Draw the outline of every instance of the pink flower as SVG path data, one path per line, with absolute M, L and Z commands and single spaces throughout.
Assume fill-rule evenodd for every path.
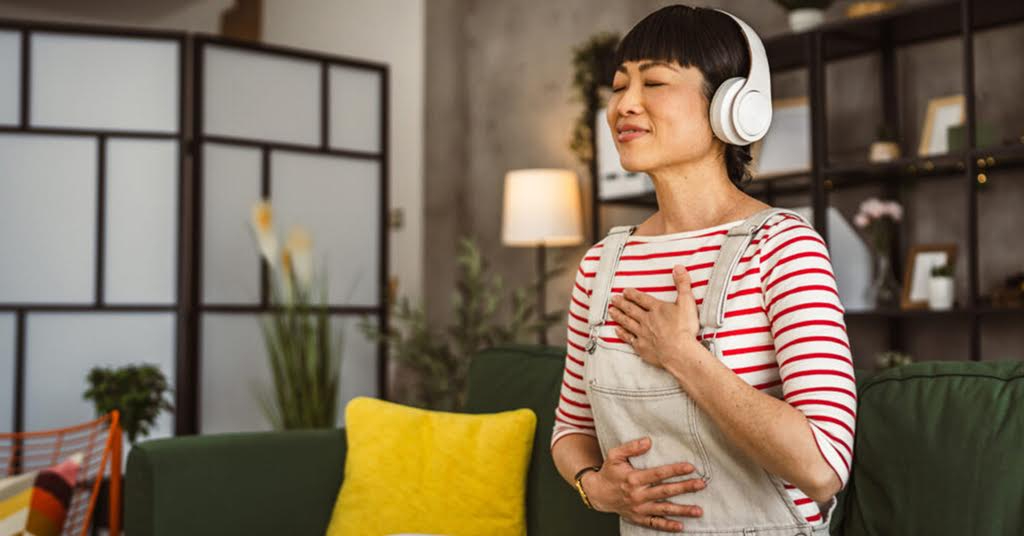
M 863 229 L 867 227 L 869 223 L 869 218 L 863 213 L 858 213 L 854 218 L 854 224 L 859 228 Z

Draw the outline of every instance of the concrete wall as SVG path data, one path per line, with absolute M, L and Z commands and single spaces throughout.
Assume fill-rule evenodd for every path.
M 648 13 L 674 2 L 589 0 L 491 2 L 468 0 L 432 0 L 427 7 L 426 143 L 425 193 L 426 213 L 425 295 L 431 318 L 439 325 L 447 323 L 455 277 L 454 242 L 462 234 L 476 237 L 493 269 L 512 284 L 526 284 L 535 273 L 533 249 L 507 248 L 500 243 L 502 179 L 506 170 L 524 167 L 564 167 L 578 171 L 589 222 L 590 177 L 569 149 L 573 125 L 583 105 L 572 100 L 572 49 L 600 31 L 624 32 Z M 879 61 L 872 56 L 837 62 L 827 72 L 830 153 L 835 157 L 865 154 L 882 107 L 878 95 Z M 1024 108 L 1014 96 L 1024 84 L 1024 73 L 1014 52 L 1024 48 L 1024 29 L 1019 26 L 979 34 L 976 44 L 979 117 L 1003 124 L 1006 136 L 1023 134 Z M 898 54 L 902 118 L 909 147 L 915 147 L 928 98 L 959 91 L 962 85 L 959 41 L 952 39 L 907 48 Z M 1024 268 L 1024 245 L 1006 250 L 994 229 L 1021 229 L 1024 217 L 1017 208 L 1024 199 L 1020 171 L 1001 174 L 981 197 L 981 289 L 985 294 L 995 281 Z M 962 175 L 927 183 L 912 192 L 907 208 L 913 219 L 908 228 L 912 242 L 957 241 L 963 251 L 958 264 L 958 299 L 966 300 L 965 188 Z M 967 350 L 967 326 L 929 325 L 927 320 L 909 323 L 910 350 L 920 359 L 965 359 Z M 698 3 L 731 11 L 752 25 L 765 38 L 788 30 L 785 12 L 772 1 L 720 0 Z M 983 322 L 983 355 L 987 358 L 1024 358 L 1024 349 L 1005 322 Z M 569 268 L 563 278 L 550 284 L 547 294 L 549 309 L 566 309 L 576 263 L 597 237 L 588 237 L 586 245 L 549 252 Z M 858 366 L 868 366 L 885 345 L 881 320 L 849 325 Z M 601 207 L 603 227 L 640 222 L 654 211 L 648 209 Z M 795 71 L 773 77 L 776 97 L 805 95 L 806 71 Z M 863 197 L 882 193 L 876 187 L 837 192 L 830 201 L 851 219 Z M 549 331 L 549 344 L 565 344 L 564 322 Z M 779 206 L 810 204 L 809 197 L 777 200 Z M 847 2 L 839 2 L 826 13 L 829 18 L 840 16 Z M 931 331 L 943 332 L 945 339 L 931 336 Z M 876 117 L 864 122 L 865 109 Z

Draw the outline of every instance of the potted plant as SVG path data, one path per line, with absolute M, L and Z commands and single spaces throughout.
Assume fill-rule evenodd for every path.
M 855 226 L 865 231 L 869 236 L 875 257 L 874 279 L 868 290 L 868 301 L 874 303 L 875 307 L 885 307 L 894 306 L 899 298 L 900 285 L 893 274 L 891 259 L 891 250 L 896 228 L 902 217 L 902 206 L 896 201 L 883 201 L 872 196 L 862 202 L 853 220 Z
M 935 310 L 948 310 L 952 308 L 954 297 L 954 264 L 944 264 L 932 267 L 930 273 L 928 299 L 929 308 Z
M 408 405 L 443 411 L 460 411 L 464 404 L 467 390 L 469 366 L 472 358 L 483 349 L 512 342 L 521 342 L 540 329 L 545 329 L 564 318 L 564 309 L 538 316 L 536 301 L 527 289 L 536 288 L 541 279 L 546 282 L 553 275 L 564 271 L 564 262 L 556 262 L 556 267 L 534 278 L 529 286 L 506 290 L 501 275 L 489 273 L 487 264 L 474 241 L 464 237 L 459 241 L 457 259 L 459 267 L 455 291 L 452 295 L 454 322 L 438 334 L 432 330 L 422 306 L 412 306 L 406 296 L 396 300 L 393 295 L 388 297 L 393 322 L 386 333 L 364 316 L 358 327 L 372 340 L 387 342 L 392 356 L 410 369 L 415 377 L 415 392 L 407 394 L 403 402 Z M 500 318 L 500 308 L 508 307 L 508 317 Z
M 321 278 L 316 278 L 313 270 L 312 239 L 302 226 L 293 227 L 283 248 L 278 253 L 278 242 L 273 227 L 272 209 L 268 200 L 261 200 L 252 207 L 251 224 L 261 254 L 271 276 L 270 287 L 272 309 L 261 318 L 263 334 L 272 381 L 271 390 L 259 390 L 257 396 L 266 417 L 275 429 L 328 428 L 336 425 L 338 390 L 340 384 L 341 336 L 335 340 L 330 333 L 327 306 L 327 284 L 325 270 Z M 319 295 L 319 303 L 314 303 L 315 295 Z
M 894 127 L 889 123 L 882 123 L 877 127 L 876 134 L 876 140 L 871 143 L 869 151 L 869 162 L 886 162 L 901 157 L 901 152 Z
M 116 367 L 93 367 L 87 376 L 88 388 L 83 394 L 83 398 L 93 402 L 97 416 L 105 415 L 116 409 L 120 414 L 120 424 L 130 444 L 135 444 L 139 438 L 147 436 L 162 411 L 174 411 L 171 402 L 163 397 L 171 391 L 166 378 L 157 366 L 149 364 L 141 364 Z
M 817 26 L 824 22 L 824 10 L 828 8 L 833 2 L 833 0 L 776 0 L 777 3 L 788 11 L 788 19 L 791 30 L 795 32 L 799 32 L 807 30 Z
M 876 365 L 878 369 L 883 369 L 901 366 L 909 364 L 913 361 L 913 359 L 910 354 L 892 350 L 888 350 L 880 353 L 876 357 Z

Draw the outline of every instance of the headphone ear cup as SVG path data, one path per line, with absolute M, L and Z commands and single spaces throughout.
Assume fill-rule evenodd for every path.
M 735 98 L 739 91 L 746 81 L 745 77 L 734 77 L 726 80 L 718 87 L 712 99 L 709 112 L 712 129 L 715 135 L 724 142 L 737 145 L 744 145 L 749 143 L 739 136 L 732 121 Z

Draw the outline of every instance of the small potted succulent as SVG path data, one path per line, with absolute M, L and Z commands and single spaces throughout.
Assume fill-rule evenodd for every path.
M 775 2 L 787 10 L 789 23 L 791 30 L 795 32 L 801 32 L 816 27 L 824 22 L 824 12 L 833 2 L 833 0 L 775 0 Z
M 954 295 L 954 265 L 950 264 L 946 264 L 932 267 L 930 273 L 928 299 L 929 308 L 935 310 L 948 310 L 952 308 Z
M 893 350 L 887 350 L 876 355 L 876 365 L 878 369 L 884 369 L 907 365 L 913 362 L 913 357 L 909 354 Z

